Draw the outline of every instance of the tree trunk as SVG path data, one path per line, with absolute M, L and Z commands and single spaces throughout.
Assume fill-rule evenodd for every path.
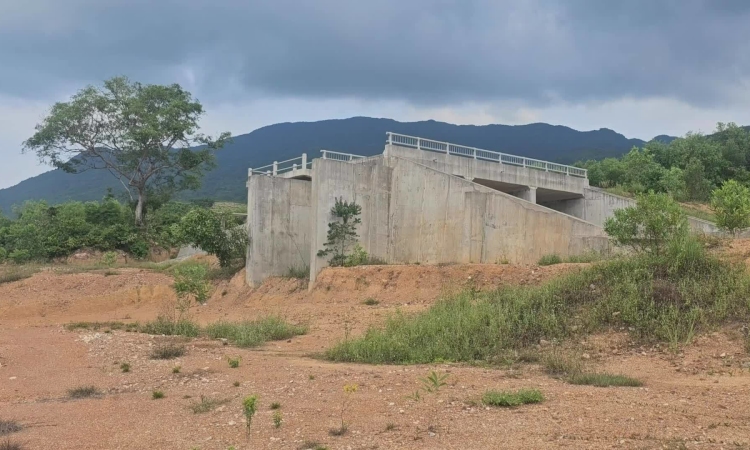
M 138 194 L 138 198 L 135 210 L 135 223 L 137 227 L 143 227 L 143 210 L 145 205 L 146 197 L 144 190 L 139 189 Z

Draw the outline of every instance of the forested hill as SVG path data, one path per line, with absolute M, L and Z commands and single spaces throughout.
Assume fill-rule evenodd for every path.
M 540 123 L 516 126 L 498 125 L 475 126 L 451 124 L 433 121 L 411 122 L 405 123 L 387 119 L 357 117 L 347 119 L 297 123 L 282 123 L 260 128 L 250 133 L 234 137 L 233 142 L 217 153 L 218 167 L 207 175 L 200 190 L 181 194 L 185 198 L 210 197 L 218 200 L 243 201 L 246 197 L 246 176 L 248 167 L 256 167 L 299 156 L 303 151 L 316 158 L 320 149 L 339 151 L 369 156 L 382 153 L 387 131 L 428 138 L 557 162 L 571 163 L 576 161 L 622 155 L 634 146 L 641 146 L 644 142 L 637 139 L 629 139 L 609 129 L 582 132 L 566 127 Z M 11 206 L 32 199 L 42 199 L 55 203 L 71 200 L 100 200 L 109 187 L 118 192 L 122 191 L 121 184 L 106 171 L 91 171 L 74 175 L 54 170 L 21 182 L 15 186 L 0 190 L 0 207 L 7 215 L 11 210 Z

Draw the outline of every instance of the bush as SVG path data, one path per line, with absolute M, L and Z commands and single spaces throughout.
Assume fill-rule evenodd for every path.
M 207 266 L 203 264 L 187 263 L 175 267 L 174 272 L 174 281 L 173 288 L 178 298 L 188 303 L 183 305 L 183 309 L 189 307 L 192 299 L 202 304 L 208 300 L 211 286 L 207 280 L 208 270 Z
M 607 219 L 604 224 L 604 230 L 618 245 L 629 246 L 637 252 L 647 252 L 659 255 L 671 239 L 680 239 L 688 234 L 688 225 L 686 216 L 677 203 L 666 194 L 659 194 L 649 193 L 637 196 L 637 205 L 613 211 L 615 215 Z
M 196 323 L 186 319 L 180 320 L 172 320 L 164 316 L 160 316 L 154 321 L 146 323 L 140 327 L 139 331 L 143 333 L 155 335 L 176 335 L 190 337 L 197 337 L 200 333 L 200 328 Z
M 468 289 L 441 299 L 426 312 L 409 316 L 399 313 L 388 318 L 384 326 L 370 328 L 361 338 L 344 340 L 324 353 L 329 360 L 383 364 L 432 363 L 438 361 L 498 361 L 510 350 L 538 344 L 540 340 L 562 340 L 580 332 L 600 330 L 610 326 L 628 328 L 635 339 L 646 341 L 664 341 L 677 345 L 688 342 L 695 333 L 732 319 L 747 319 L 749 314 L 750 283 L 743 267 L 719 260 L 707 254 L 695 239 L 687 237 L 675 241 L 660 255 L 645 254 L 602 262 L 580 271 L 565 275 L 540 286 L 510 286 L 486 293 Z
M 482 398 L 482 402 L 486 405 L 490 406 L 513 407 L 528 404 L 541 403 L 544 399 L 543 393 L 536 389 L 523 389 L 516 391 L 487 391 Z
M 217 257 L 222 267 L 239 266 L 244 265 L 247 250 L 248 240 L 246 229 L 230 214 L 204 209 L 192 209 L 181 220 L 179 226 L 173 229 L 174 234 L 179 235 L 179 240 L 184 243 L 189 243 Z
M 731 233 L 736 234 L 738 230 L 746 228 L 750 225 L 750 189 L 734 180 L 728 180 L 721 188 L 714 191 L 712 197 L 712 205 L 715 211 L 717 225 Z
M 546 266 L 550 265 L 559 264 L 563 262 L 561 258 L 556 254 L 548 254 L 550 255 L 545 255 L 540 258 L 537 264 L 541 266 Z

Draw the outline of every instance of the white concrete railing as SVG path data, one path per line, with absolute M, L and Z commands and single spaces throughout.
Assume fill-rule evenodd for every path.
M 294 158 L 284 161 L 279 162 L 275 161 L 271 164 L 261 167 L 248 169 L 248 176 L 257 175 L 262 175 L 275 176 L 283 173 L 300 169 L 312 169 L 312 161 L 308 161 L 306 152 L 300 157 Z M 322 159 L 334 160 L 348 162 L 365 159 L 365 156 L 357 155 L 326 150 L 321 150 Z
M 275 176 L 282 173 L 299 169 L 308 169 L 312 167 L 312 161 L 307 161 L 307 154 L 303 153 L 301 157 L 294 158 L 279 162 L 275 161 L 271 164 L 257 168 L 248 168 L 248 176 L 257 175 L 266 175 Z
M 421 150 L 432 151 L 476 159 L 486 161 L 496 162 L 500 164 L 507 164 L 569 175 L 578 177 L 587 178 L 587 170 L 581 168 L 497 152 L 416 137 L 389 132 L 387 132 L 387 143 L 402 146 L 415 148 Z
M 322 159 L 327 159 L 347 162 L 351 161 L 365 158 L 365 156 L 357 155 L 346 153 L 337 152 L 326 150 L 321 150 Z

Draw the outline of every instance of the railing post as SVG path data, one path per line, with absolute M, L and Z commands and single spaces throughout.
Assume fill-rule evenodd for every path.
M 297 164 L 295 163 L 294 163 L 292 168 L 292 172 L 296 172 L 297 168 Z
M 325 150 L 321 150 L 322 158 L 323 159 L 327 159 L 327 152 Z
M 306 169 L 307 167 L 307 154 L 305 153 L 303 153 L 301 159 L 302 159 L 301 163 L 301 167 L 302 169 Z
M 570 167 L 566 166 L 566 176 L 569 175 L 569 168 Z
M 548 172 L 549 170 L 548 164 L 549 163 L 545 162 L 545 171 Z
M 253 173 L 253 169 L 252 168 L 248 168 L 248 177 L 251 177 Z
M 388 139 L 387 141 L 390 146 L 392 143 L 392 134 L 391 132 L 387 132 Z
M 278 171 L 278 162 L 276 161 L 273 162 L 272 172 L 273 176 L 276 176 Z
M 473 157 L 476 161 L 477 157 L 477 150 L 476 148 L 472 148 Z
M 421 150 L 421 139 L 419 138 L 417 138 L 417 149 L 420 150 Z

